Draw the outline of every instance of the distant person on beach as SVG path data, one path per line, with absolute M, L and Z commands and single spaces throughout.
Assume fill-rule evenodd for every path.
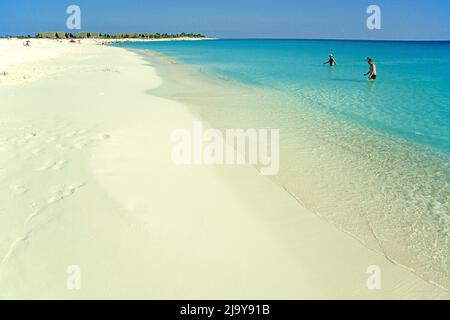
M 376 80 L 377 76 L 377 71 L 376 64 L 374 63 L 372 58 L 367 58 L 367 61 L 370 66 L 370 71 L 363 75 L 365 76 L 369 76 L 369 80 L 371 81 Z
M 28 40 L 24 43 L 23 44 L 23 45 L 29 47 L 30 45 L 30 40 Z
M 336 66 L 336 64 L 337 64 L 333 54 L 330 54 L 329 59 L 328 61 L 323 64 L 329 64 L 330 67 Z

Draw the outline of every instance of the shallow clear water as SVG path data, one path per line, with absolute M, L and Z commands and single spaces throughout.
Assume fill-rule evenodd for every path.
M 151 48 L 184 62 L 201 66 L 204 71 L 250 84 L 278 89 L 308 103 L 312 108 L 319 108 L 362 125 L 438 148 L 450 153 L 450 42 L 384 42 L 338 41 L 274 40 L 217 40 L 219 41 L 135 43 L 126 45 L 135 48 Z M 378 81 L 370 85 L 363 75 L 369 68 L 365 60 L 369 56 L 374 58 L 378 68 Z M 338 63 L 336 68 L 331 69 L 321 63 L 327 59 L 329 53 L 333 53 Z
M 290 192 L 302 204 L 394 262 L 405 266 L 424 278 L 450 289 L 450 92 L 447 87 L 450 82 L 450 43 L 277 40 L 217 40 L 219 41 L 128 43 L 126 47 L 138 49 L 157 66 L 166 84 L 157 92 L 199 108 L 198 112 L 208 121 L 219 128 L 254 127 L 281 128 L 281 173 L 274 179 Z M 366 56 L 374 57 L 378 70 L 378 80 L 370 84 L 363 75 L 368 69 Z M 329 53 L 335 54 L 338 66 L 331 69 L 324 64 Z

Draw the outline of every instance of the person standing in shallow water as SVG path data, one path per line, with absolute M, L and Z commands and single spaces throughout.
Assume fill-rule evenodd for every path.
M 377 76 L 377 69 L 376 65 L 371 58 L 367 58 L 368 63 L 370 66 L 370 71 L 363 75 L 368 76 L 369 76 L 369 80 L 372 81 L 376 80 Z
M 333 55 L 334 54 L 330 54 L 329 59 L 328 61 L 323 64 L 329 64 L 330 67 L 336 66 L 336 64 L 337 64 L 335 59 Z

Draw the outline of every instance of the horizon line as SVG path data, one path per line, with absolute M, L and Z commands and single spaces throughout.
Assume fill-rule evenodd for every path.
M 285 38 L 258 37 L 251 38 L 223 37 L 225 38 L 216 38 L 223 40 L 299 40 L 322 41 L 359 41 L 390 42 L 388 41 L 397 42 L 450 42 L 450 38 L 448 39 L 362 39 L 354 38 L 356 39 L 350 38 L 293 38 L 289 37 Z

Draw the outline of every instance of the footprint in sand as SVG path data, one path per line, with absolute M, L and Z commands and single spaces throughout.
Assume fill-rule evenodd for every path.
M 49 204 L 59 202 L 73 195 L 78 189 L 82 188 L 85 184 L 83 183 L 81 184 L 73 184 L 68 186 L 64 185 L 56 186 L 50 189 L 48 201 Z
M 28 190 L 28 189 L 25 185 L 19 184 L 15 185 L 14 185 L 10 188 L 13 193 L 17 195 L 21 195 L 27 192 Z
M 66 160 L 61 160 L 57 162 L 49 162 L 40 168 L 37 169 L 37 171 L 42 171 L 53 170 L 57 171 L 61 170 L 66 166 L 67 162 Z

